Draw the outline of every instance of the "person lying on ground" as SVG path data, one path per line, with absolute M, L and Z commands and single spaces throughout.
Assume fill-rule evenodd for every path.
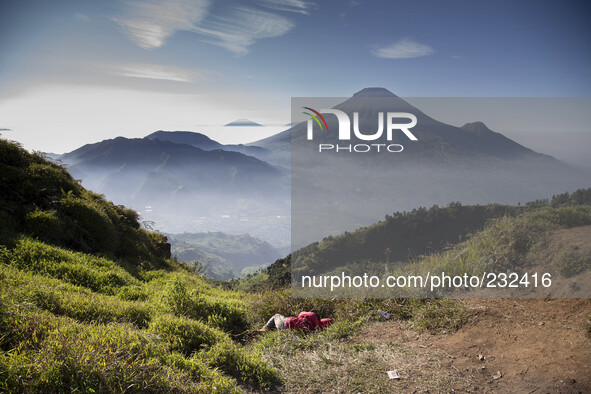
M 315 312 L 302 312 L 296 317 L 286 317 L 280 314 L 272 316 L 260 331 L 288 329 L 299 329 L 309 331 L 313 331 L 326 328 L 332 324 L 332 319 L 328 318 L 321 319 Z

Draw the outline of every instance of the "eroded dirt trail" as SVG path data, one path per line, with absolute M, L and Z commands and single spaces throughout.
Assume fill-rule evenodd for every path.
M 422 380 L 413 382 L 414 371 L 401 371 L 401 376 L 407 376 L 407 383 L 402 379 L 398 387 L 401 391 L 416 392 L 435 391 L 510 392 L 536 393 L 555 392 L 591 392 L 591 340 L 585 330 L 591 311 L 591 300 L 585 299 L 479 299 L 464 301 L 468 315 L 467 323 L 457 332 L 435 334 L 418 334 L 406 323 L 391 321 L 375 323 L 366 327 L 358 337 L 360 342 L 389 343 L 398 343 L 415 350 L 420 357 L 427 359 L 438 358 L 443 372 L 449 376 L 449 386 L 430 387 L 428 381 Z M 415 368 L 422 368 L 419 361 Z

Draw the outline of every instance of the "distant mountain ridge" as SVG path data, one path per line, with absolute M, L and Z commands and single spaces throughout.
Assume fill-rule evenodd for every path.
M 177 143 L 157 138 L 130 138 L 118 137 L 81 147 L 60 157 L 75 177 L 81 179 L 85 186 L 104 194 L 117 203 L 131 206 L 151 220 L 155 220 L 166 228 L 177 229 L 185 223 L 192 223 L 186 218 L 201 218 L 207 222 L 218 220 L 230 223 L 226 218 L 247 214 L 256 216 L 275 215 L 287 215 L 288 209 L 289 181 L 285 171 L 257 158 L 237 152 L 218 149 L 206 150 L 184 143 Z M 214 147 L 217 143 L 201 135 L 179 135 Z M 246 217 L 235 225 L 248 225 Z M 248 228 L 240 228 L 244 231 L 253 231 L 254 222 Z
M 213 140 L 205 135 L 200 133 L 188 131 L 166 131 L 160 130 L 150 134 L 144 138 L 151 140 L 155 140 L 166 141 L 183 144 L 187 144 L 208 151 L 219 149 L 230 152 L 237 152 L 257 158 L 260 160 L 266 161 L 272 154 L 269 150 L 256 146 L 248 146 L 241 144 L 231 144 L 225 145 Z
M 189 144 L 177 143 L 159 139 L 138 138 L 130 139 L 122 137 L 117 138 L 86 145 L 71 152 L 62 155 L 60 159 L 74 168 L 82 170 L 95 166 L 99 166 L 109 169 L 125 170 L 136 167 L 149 166 L 150 171 L 155 170 L 160 171 L 172 167 L 189 167 L 193 164 L 198 165 L 210 165 L 217 164 L 217 167 L 212 167 L 208 173 L 201 172 L 197 175 L 212 181 L 215 176 L 231 175 L 231 184 L 241 180 L 237 175 L 236 169 L 256 170 L 265 174 L 279 176 L 280 172 L 268 163 L 242 153 L 218 149 L 214 150 L 206 150 Z

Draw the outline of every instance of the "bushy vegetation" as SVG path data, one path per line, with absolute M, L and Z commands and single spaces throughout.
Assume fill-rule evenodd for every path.
M 468 234 L 481 230 L 489 220 L 504 216 L 515 216 L 526 209 L 522 207 L 514 207 L 499 205 L 475 206 L 463 206 L 458 203 L 453 203 L 446 207 L 433 206 L 429 209 L 419 208 L 409 212 L 396 213 L 386 216 L 384 220 L 370 226 L 361 228 L 354 232 L 346 232 L 342 235 L 326 238 L 321 242 L 313 243 L 299 250 L 292 255 L 292 266 L 296 273 L 302 271 L 311 274 L 328 272 L 338 267 L 361 262 L 397 262 L 428 253 L 433 253 L 441 250 L 449 244 L 454 244 L 465 238 Z
M 475 234 L 465 241 L 457 244 L 442 252 L 420 257 L 412 260 L 408 265 L 400 266 L 397 272 L 410 272 L 420 274 L 444 272 L 449 275 L 474 275 L 479 276 L 483 273 L 523 273 L 529 270 L 543 268 L 542 272 L 546 272 L 567 278 L 577 275 L 591 268 L 591 259 L 572 248 L 551 248 L 548 243 L 549 232 L 562 228 L 591 225 L 591 206 L 567 205 L 556 207 L 546 206 L 522 214 L 516 217 L 507 216 L 491 220 L 482 231 Z
M 567 248 L 557 252 L 554 256 L 551 263 L 552 267 L 559 273 L 566 277 L 572 277 L 590 268 L 591 268 L 591 258 L 582 254 L 573 248 Z
M 50 244 L 83 252 L 103 255 L 120 260 L 129 260 L 141 267 L 161 267 L 165 265 L 164 260 L 170 257 L 170 246 L 163 235 L 149 232 L 141 228 L 136 211 L 112 204 L 100 195 L 86 190 L 61 166 L 45 159 L 42 155 L 29 153 L 15 144 L 0 138 L 0 243 L 9 243 L 18 234 L 25 234 Z

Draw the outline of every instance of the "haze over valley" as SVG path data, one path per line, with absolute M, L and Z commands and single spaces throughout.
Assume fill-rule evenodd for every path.
M 103 194 L 117 203 L 137 209 L 147 226 L 168 234 L 218 232 L 234 235 L 249 234 L 283 251 L 293 242 L 295 247 L 373 223 L 387 214 L 456 201 L 467 204 L 503 203 L 512 204 L 550 197 L 555 193 L 587 186 L 591 181 L 588 173 L 517 143 L 479 121 L 456 127 L 437 121 L 384 88 L 365 88 L 334 107 L 351 116 L 358 111 L 360 130 L 375 130 L 378 112 L 396 111 L 416 113 L 418 124 L 413 130 L 419 141 L 404 142 L 404 151 L 399 153 L 369 153 L 360 155 L 329 152 L 319 155 L 317 151 L 307 149 L 306 123 L 301 121 L 281 133 L 249 144 L 222 144 L 201 133 L 186 131 L 155 131 L 142 138 L 119 137 L 86 145 L 54 158 L 64 163 L 75 177 L 81 179 L 84 186 Z M 338 144 L 337 133 L 316 133 L 313 143 Z M 325 115 L 330 130 L 338 129 L 335 116 Z M 384 135 L 375 143 L 388 143 Z M 291 228 L 292 212 L 296 221 Z

